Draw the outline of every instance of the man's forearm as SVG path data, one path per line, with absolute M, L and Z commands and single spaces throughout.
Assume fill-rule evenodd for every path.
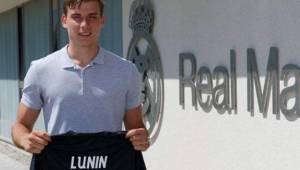
M 24 138 L 24 136 L 29 134 L 31 131 L 31 129 L 27 128 L 27 127 L 20 123 L 15 123 L 12 127 L 12 139 L 15 145 L 20 148 L 23 149 L 24 149 L 24 146 L 22 144 L 22 138 Z

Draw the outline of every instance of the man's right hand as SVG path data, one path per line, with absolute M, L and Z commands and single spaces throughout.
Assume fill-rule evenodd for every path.
M 28 152 L 37 154 L 40 153 L 51 140 L 49 135 L 47 132 L 41 131 L 37 131 L 33 130 L 33 128 L 34 124 L 38 117 L 40 110 L 34 109 L 28 107 L 22 103 L 21 102 L 18 109 L 18 113 L 16 121 L 13 125 L 12 128 L 12 139 L 15 145 L 20 148 L 23 149 Z
M 41 131 L 32 131 L 31 133 L 27 134 L 22 137 L 22 142 L 20 143 L 24 150 L 30 153 L 39 154 L 48 144 L 51 140 L 50 136 L 45 132 Z

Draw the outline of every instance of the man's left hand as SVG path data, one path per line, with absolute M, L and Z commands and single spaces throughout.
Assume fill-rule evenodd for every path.
M 135 150 L 144 151 L 148 149 L 150 145 L 148 138 L 148 133 L 146 129 L 144 128 L 140 128 L 138 129 L 132 129 L 127 132 L 126 137 L 127 138 L 131 141 L 133 145 Z

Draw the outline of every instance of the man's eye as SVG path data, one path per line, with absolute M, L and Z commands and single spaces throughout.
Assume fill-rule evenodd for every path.
M 73 16 L 71 17 L 75 20 L 81 20 L 82 19 L 81 16 Z
M 89 16 L 89 19 L 97 19 L 99 17 L 97 16 L 91 15 L 93 16 Z

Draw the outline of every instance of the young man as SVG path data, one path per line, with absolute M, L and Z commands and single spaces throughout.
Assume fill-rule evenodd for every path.
M 142 120 L 140 101 L 140 92 L 138 71 L 133 64 L 120 58 L 114 54 L 107 51 L 98 45 L 99 36 L 104 25 L 103 8 L 103 4 L 102 0 L 65 0 L 64 5 L 64 12 L 61 19 L 63 27 L 67 30 L 69 38 L 69 44 L 60 50 L 55 52 L 44 58 L 33 62 L 25 78 L 22 98 L 19 106 L 17 119 L 12 128 L 12 137 L 15 144 L 19 147 L 31 153 L 40 153 L 51 140 L 51 135 L 63 134 L 69 131 L 73 131 L 81 133 L 90 133 L 104 131 L 121 131 L 123 122 L 127 131 L 126 137 L 130 139 L 135 149 L 143 151 L 149 148 L 148 135 Z M 43 108 L 44 120 L 47 132 L 33 130 L 34 124 L 41 110 Z

